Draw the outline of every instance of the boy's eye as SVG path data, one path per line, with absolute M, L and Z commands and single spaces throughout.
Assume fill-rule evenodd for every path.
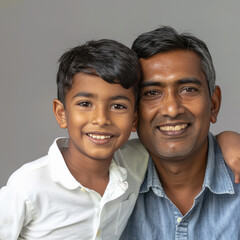
M 121 104 L 112 104 L 111 107 L 111 109 L 126 109 L 126 106 L 125 106 Z
M 82 107 L 90 107 L 93 105 L 91 103 L 87 101 L 82 101 L 84 102 L 80 102 L 76 105 L 78 105 Z

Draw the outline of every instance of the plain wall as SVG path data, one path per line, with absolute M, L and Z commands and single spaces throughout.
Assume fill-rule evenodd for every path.
M 210 0 L 197 1 L 189 0 L 162 1 L 158 0 L 98 0 L 93 1 L 89 0 L 0 0 L 0 76 L 1 80 L 0 91 L 0 151 L 1 155 L 0 162 L 0 187 L 4 185 L 11 173 L 23 164 L 45 155 L 54 139 L 59 136 L 66 136 L 67 132 L 60 129 L 55 120 L 52 111 L 52 101 L 56 96 L 56 88 L 55 79 L 58 59 L 65 50 L 92 39 L 106 38 L 115 39 L 129 46 L 138 35 L 144 32 L 152 30 L 161 25 L 171 25 L 179 31 L 189 31 L 206 42 L 212 54 L 217 74 L 217 84 L 221 86 L 223 99 L 218 121 L 212 128 L 213 133 L 217 133 L 223 130 L 232 130 L 239 131 L 240 110 L 239 106 L 240 98 L 239 92 L 240 86 L 240 26 L 240 1 Z

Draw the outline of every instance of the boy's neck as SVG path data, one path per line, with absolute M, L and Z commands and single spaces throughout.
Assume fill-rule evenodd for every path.
M 85 187 L 93 190 L 97 192 L 98 192 L 102 197 L 104 193 L 109 181 L 109 169 L 111 162 L 111 160 L 104 160 L 100 161 L 87 158 L 83 158 L 82 156 L 77 156 L 76 152 L 72 153 L 69 149 L 70 148 L 66 148 L 62 150 L 62 154 L 69 170 L 74 177 L 81 185 Z

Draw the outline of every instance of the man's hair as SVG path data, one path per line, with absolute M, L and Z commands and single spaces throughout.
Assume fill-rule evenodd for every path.
M 134 94 L 137 104 L 138 88 L 139 82 L 142 75 L 141 66 L 136 53 L 124 45 L 116 41 L 107 39 L 100 39 L 102 40 L 89 41 L 82 45 L 73 48 L 63 54 L 59 60 L 59 66 L 57 74 L 57 85 L 58 91 L 57 95 L 59 100 L 65 105 L 65 98 L 67 93 L 71 88 L 73 84 L 73 78 L 76 73 L 83 73 L 98 76 L 107 82 L 113 84 L 119 84 L 126 89 L 133 87 Z
M 205 74 L 210 94 L 211 95 L 214 90 L 215 86 L 215 71 L 211 56 L 209 51 L 206 45 L 203 41 L 192 35 L 188 33 L 179 34 L 176 30 L 171 27 L 167 26 L 163 26 L 155 30 L 141 34 L 133 43 L 132 48 L 137 54 L 139 58 L 147 59 L 158 53 L 164 53 L 180 49 L 183 50 L 189 50 L 194 52 L 200 57 L 201 61 L 202 69 Z

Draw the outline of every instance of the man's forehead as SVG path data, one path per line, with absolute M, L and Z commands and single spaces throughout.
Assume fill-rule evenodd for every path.
M 162 78 L 166 79 L 167 78 L 175 78 L 173 77 L 182 78 L 196 78 L 201 77 L 205 75 L 202 69 L 200 57 L 192 51 L 188 50 L 175 50 L 170 52 L 162 53 L 157 54 L 147 59 L 140 59 L 142 67 L 143 73 L 143 81 L 150 80 L 154 80 Z

